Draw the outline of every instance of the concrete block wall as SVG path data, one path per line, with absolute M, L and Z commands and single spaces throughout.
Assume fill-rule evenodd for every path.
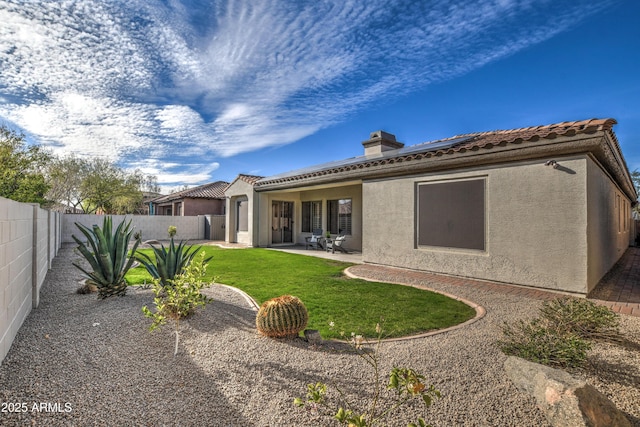
M 49 250 L 49 212 L 34 205 L 33 234 L 33 247 L 34 255 L 32 265 L 32 275 L 34 286 L 32 290 L 32 308 L 37 308 L 39 301 L 39 294 L 47 272 L 50 267 Z
M 50 229 L 48 246 L 49 256 L 49 268 L 51 268 L 52 261 L 57 253 L 57 249 L 56 245 L 59 245 L 61 242 L 61 213 L 57 212 L 49 211 L 49 231 Z
M 60 245 L 60 239 L 56 237 L 55 230 L 59 228 L 59 215 L 49 213 L 36 205 L 20 203 L 0 197 L 0 362 L 4 359 L 19 329 L 30 312 L 39 302 L 39 293 L 52 260 Z M 54 232 L 53 239 L 49 233 Z
M 58 250 L 63 242 L 73 242 L 72 234 L 81 235 L 74 222 L 78 222 L 90 227 L 94 224 L 102 225 L 103 216 L 62 214 L 45 210 L 36 205 L 20 203 L 0 197 L 0 364 L 7 354 L 16 335 L 31 310 L 38 307 L 40 299 L 40 292 L 47 273 Z M 134 229 L 142 231 L 144 240 L 163 240 L 168 238 L 167 232 L 169 225 L 177 226 L 177 239 L 196 240 L 205 238 L 205 216 L 189 217 L 130 216 Z M 113 216 L 114 224 L 118 224 L 126 216 Z
M 208 239 L 205 235 L 205 216 L 170 216 L 112 215 L 112 219 L 114 228 L 124 219 L 132 221 L 132 228 L 136 231 L 142 231 L 142 241 L 151 240 L 168 240 L 168 226 L 176 226 L 177 232 L 175 239 L 180 240 L 195 240 Z M 70 214 L 64 214 L 62 224 L 62 241 L 65 243 L 74 243 L 72 236 L 74 235 L 82 241 L 87 240 L 74 223 L 80 223 L 90 228 L 95 224 L 102 227 L 104 219 L 104 215 Z

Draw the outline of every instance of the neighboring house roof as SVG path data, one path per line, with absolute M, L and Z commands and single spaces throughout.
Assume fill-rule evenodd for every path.
M 149 201 L 154 200 L 160 197 L 164 197 L 161 193 L 153 192 L 143 191 L 143 199 L 144 197 L 145 201 Z
M 218 181 L 206 184 L 196 187 L 187 189 L 157 198 L 150 202 L 158 204 L 163 203 L 167 203 L 176 200 L 189 198 L 210 199 L 225 199 L 224 192 L 230 183 L 223 181 Z
M 610 118 L 565 122 L 542 126 L 466 134 L 387 151 L 373 155 L 355 157 L 341 161 L 331 162 L 263 178 L 255 182 L 255 189 L 259 191 L 382 176 L 394 176 L 422 170 L 438 170 L 456 168 L 472 162 L 476 164 L 485 164 L 539 157 L 546 155 L 568 154 L 588 151 L 597 152 L 599 161 L 606 164 L 623 187 L 626 193 L 634 200 L 637 196 L 630 180 L 628 169 L 623 159 L 619 145 L 612 128 L 616 121 Z M 608 135 L 611 144 L 602 144 L 599 140 L 588 145 L 581 140 L 601 136 L 597 133 Z M 500 157 L 491 151 L 499 151 L 503 153 Z M 482 159 L 478 157 L 485 154 L 493 154 Z M 577 140 L 581 141 L 577 144 L 572 144 Z

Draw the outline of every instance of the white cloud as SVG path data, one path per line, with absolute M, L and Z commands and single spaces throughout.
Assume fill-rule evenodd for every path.
M 604 8 L 610 1 L 577 0 L 568 7 L 549 0 L 485 0 L 417 2 L 412 0 L 382 1 L 294 2 L 273 0 L 200 3 L 144 0 L 110 3 L 95 1 L 0 1 L 0 115 L 60 152 L 104 156 L 132 165 L 147 162 L 164 182 L 203 182 L 218 167 L 215 159 L 297 140 L 342 120 L 370 103 L 411 92 L 426 85 L 458 76 L 554 36 Z M 184 165 L 194 155 L 217 166 L 188 169 Z M 179 168 L 168 166 L 168 162 L 183 165 Z
M 200 185 L 209 182 L 213 173 L 221 166 L 218 162 L 205 163 L 177 163 L 163 162 L 152 159 L 146 159 L 146 160 L 131 162 L 128 169 L 131 171 L 137 170 L 147 175 L 152 175 L 157 177 L 157 182 L 161 188 L 166 189 L 174 188 L 181 185 Z

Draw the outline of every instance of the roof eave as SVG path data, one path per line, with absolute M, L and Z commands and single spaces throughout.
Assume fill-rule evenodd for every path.
M 531 141 L 517 141 L 482 147 L 474 147 L 468 150 L 428 155 L 418 159 L 409 156 L 396 158 L 391 163 L 375 164 L 368 163 L 354 164 L 340 171 L 330 170 L 320 171 L 306 177 L 290 177 L 284 181 L 265 183 L 255 187 L 257 192 L 288 189 L 348 181 L 384 178 L 428 172 L 436 172 L 469 167 L 496 165 L 510 162 L 536 159 L 564 155 L 592 153 L 604 166 L 631 200 L 636 200 L 637 196 L 622 156 L 615 142 L 613 133 L 607 130 L 586 134 L 556 137 L 551 139 L 539 139 Z

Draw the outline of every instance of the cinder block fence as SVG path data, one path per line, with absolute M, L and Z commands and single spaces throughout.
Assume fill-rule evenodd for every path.
M 52 261 L 61 245 L 61 214 L 42 209 L 37 205 L 19 203 L 0 197 L 0 362 L 4 359 L 19 329 L 32 309 L 38 307 L 40 290 Z
M 113 223 L 114 227 L 122 221 L 126 219 L 127 221 L 131 220 L 133 230 L 142 232 L 142 240 L 168 240 L 168 226 L 174 226 L 178 229 L 175 239 L 182 240 L 197 240 L 205 238 L 205 216 L 152 216 L 112 215 Z M 72 214 L 64 214 L 62 228 L 63 232 L 62 239 L 63 243 L 74 243 L 72 235 L 75 235 L 82 240 L 86 240 L 75 224 L 80 223 L 90 228 L 95 224 L 102 227 L 104 216 L 100 215 Z
M 74 223 L 80 223 L 89 227 L 95 224 L 102 226 L 104 217 L 99 215 L 63 214 L 42 209 L 37 205 L 20 203 L 0 197 L 0 363 L 4 360 L 18 331 L 31 310 L 38 307 L 41 288 L 52 261 L 63 243 L 73 243 L 72 234 L 85 239 Z M 170 216 L 131 216 L 113 215 L 114 226 L 118 224 L 124 219 L 131 220 L 133 229 L 142 232 L 142 240 L 167 240 L 169 226 L 176 226 L 177 230 L 176 239 L 193 240 L 206 239 L 207 219 L 203 216 L 178 217 Z

